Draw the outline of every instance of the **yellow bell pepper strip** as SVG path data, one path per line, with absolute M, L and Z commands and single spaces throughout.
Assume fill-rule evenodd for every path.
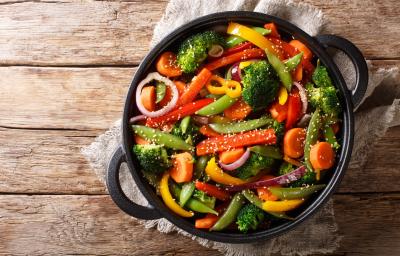
M 285 104 L 287 101 L 288 97 L 288 93 L 286 89 L 286 88 L 281 86 L 278 93 L 278 101 L 280 105 L 285 105 Z
M 296 208 L 301 205 L 304 201 L 305 200 L 299 199 L 292 199 L 294 200 L 275 201 L 264 201 L 262 204 L 262 208 L 264 211 L 275 212 L 283 212 L 290 211 Z
M 244 61 L 239 63 L 239 69 L 242 70 L 253 63 L 259 60 L 250 60 L 248 61 Z
M 246 181 L 232 176 L 226 173 L 218 166 L 216 162 L 215 157 L 212 157 L 208 162 L 206 167 L 205 170 L 206 174 L 210 177 L 210 179 L 218 183 L 226 185 L 238 185 L 246 183 Z
M 169 208 L 174 212 L 179 215 L 183 217 L 190 217 L 194 216 L 194 212 L 188 211 L 184 209 L 177 203 L 176 202 L 172 196 L 168 185 L 169 175 L 170 177 L 169 172 L 165 172 L 162 177 L 161 181 L 160 182 L 160 193 L 162 198 L 164 202 L 167 206 Z
M 228 24 L 227 33 L 229 34 L 238 36 L 252 43 L 258 47 L 269 52 L 273 54 L 278 55 L 278 53 L 275 48 L 276 46 L 267 39 L 262 35 L 256 31 L 255 30 L 243 25 L 236 23 L 232 22 Z
M 210 93 L 219 95 L 220 94 L 225 94 L 232 98 L 236 98 L 242 95 L 241 94 L 242 89 L 240 83 L 236 81 L 232 80 L 227 80 L 219 76 L 215 75 L 213 75 L 206 86 L 207 89 Z M 212 83 L 213 81 L 218 83 L 221 86 L 214 86 Z

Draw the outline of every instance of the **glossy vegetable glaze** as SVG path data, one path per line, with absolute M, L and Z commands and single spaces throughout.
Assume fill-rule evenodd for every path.
M 159 56 L 154 65 L 155 72 L 150 73 L 140 82 L 136 92 L 137 107 L 144 116 L 132 116 L 130 125 L 136 137 L 133 152 L 139 163 L 143 175 L 154 188 L 170 211 L 183 218 L 188 218 L 196 228 L 214 232 L 221 231 L 246 233 L 269 228 L 283 221 L 295 220 L 299 208 L 314 195 L 325 188 L 324 174 L 331 171 L 341 145 L 332 127 L 340 131 L 342 109 L 337 91 L 327 70 L 303 42 L 280 34 L 277 24 L 267 23 L 262 26 L 253 26 L 243 23 L 229 22 L 225 32 L 210 30 L 201 31 L 188 36 L 176 49 L 166 50 Z

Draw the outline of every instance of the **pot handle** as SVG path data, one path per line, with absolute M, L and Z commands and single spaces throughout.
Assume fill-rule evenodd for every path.
M 348 40 L 344 38 L 334 35 L 317 35 L 316 38 L 325 48 L 332 47 L 342 51 L 350 58 L 355 68 L 356 74 L 356 84 L 354 89 L 352 92 L 352 101 L 355 109 L 357 108 L 361 102 L 365 94 L 368 84 L 368 69 L 367 64 L 360 50 L 352 43 Z
M 160 213 L 156 209 L 143 206 L 137 204 L 131 201 L 124 193 L 122 189 L 120 184 L 119 177 L 120 167 L 122 163 L 126 161 L 125 158 L 125 153 L 120 145 L 114 152 L 109 164 L 107 170 L 106 184 L 110 195 L 112 199 L 118 207 L 126 213 L 136 218 L 148 220 L 158 219 L 162 217 Z

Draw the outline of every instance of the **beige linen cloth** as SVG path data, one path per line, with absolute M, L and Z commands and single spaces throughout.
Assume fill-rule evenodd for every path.
M 147 221 L 139 220 L 146 228 L 156 227 L 161 233 L 177 232 L 182 235 L 187 236 L 204 246 L 214 248 L 226 255 L 232 256 L 253 255 L 268 255 L 278 253 L 285 255 L 306 255 L 318 253 L 329 253 L 338 248 L 341 238 L 338 234 L 338 229 L 334 215 L 333 204 L 330 200 L 318 213 L 295 229 L 284 235 L 267 241 L 250 244 L 230 244 L 215 242 L 193 236 L 178 228 L 165 219 Z M 309 5 L 292 3 L 291 1 L 261 0 L 190 0 L 171 0 L 167 6 L 165 13 L 154 29 L 154 33 L 151 43 L 152 47 L 174 29 L 191 20 L 211 13 L 232 10 L 240 10 L 260 12 L 280 17 L 293 23 L 312 36 L 322 32 L 327 33 L 335 31 L 324 31 L 325 20 L 322 12 Z M 352 158 L 350 167 L 362 168 L 365 161 L 375 141 L 385 134 L 386 130 L 391 126 L 400 125 L 400 113 L 400 86 L 398 86 L 398 68 L 386 69 L 374 67 L 369 62 L 370 76 L 368 89 L 364 99 L 364 103 L 356 114 L 356 132 Z M 120 132 L 120 119 L 110 130 L 95 139 L 93 143 L 82 150 L 100 180 L 104 182 L 107 164 L 114 150 L 121 143 Z M 142 205 L 148 205 L 133 181 L 125 164 L 122 164 L 120 178 L 123 189 L 130 199 Z M 350 89 L 354 86 L 354 67 L 345 55 L 340 52 L 334 55 L 334 59 L 340 69 Z

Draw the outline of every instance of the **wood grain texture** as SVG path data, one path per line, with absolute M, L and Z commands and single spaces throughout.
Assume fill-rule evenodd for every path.
M 7 65 L 83 65 L 137 65 L 147 52 L 154 25 L 163 14 L 167 1 L 162 0 L 136 1 L 127 2 L 91 1 L 7 1 L 0 5 L 0 64 Z M 400 4 L 398 0 L 373 1 L 375 0 L 357 1 L 348 0 L 340 1 L 306 0 L 323 10 L 329 22 L 326 31 L 346 37 L 358 45 L 367 58 L 400 58 L 400 50 L 398 45 L 400 30 L 398 23 Z
M 200 255 L 220 255 L 217 251 L 205 248 L 188 238 L 175 234 L 163 234 L 153 229 L 148 230 L 123 213 L 113 204 L 108 196 L 46 196 L 0 195 L 0 229 L 3 233 L 0 237 L 0 254 L 9 255 L 69 255 L 73 254 L 86 255 Z M 343 238 L 342 246 L 338 253 L 349 255 L 398 255 L 400 251 L 400 224 L 399 213 L 400 194 L 384 195 L 374 194 L 368 195 L 335 195 L 336 218 Z
M 52 128 L 92 130 L 109 128 L 110 124 L 121 117 L 126 93 L 136 68 L 94 68 L 14 67 L 0 67 L 0 126 L 23 128 Z M 382 61 L 371 61 L 375 66 L 384 67 L 400 67 L 400 60 Z

